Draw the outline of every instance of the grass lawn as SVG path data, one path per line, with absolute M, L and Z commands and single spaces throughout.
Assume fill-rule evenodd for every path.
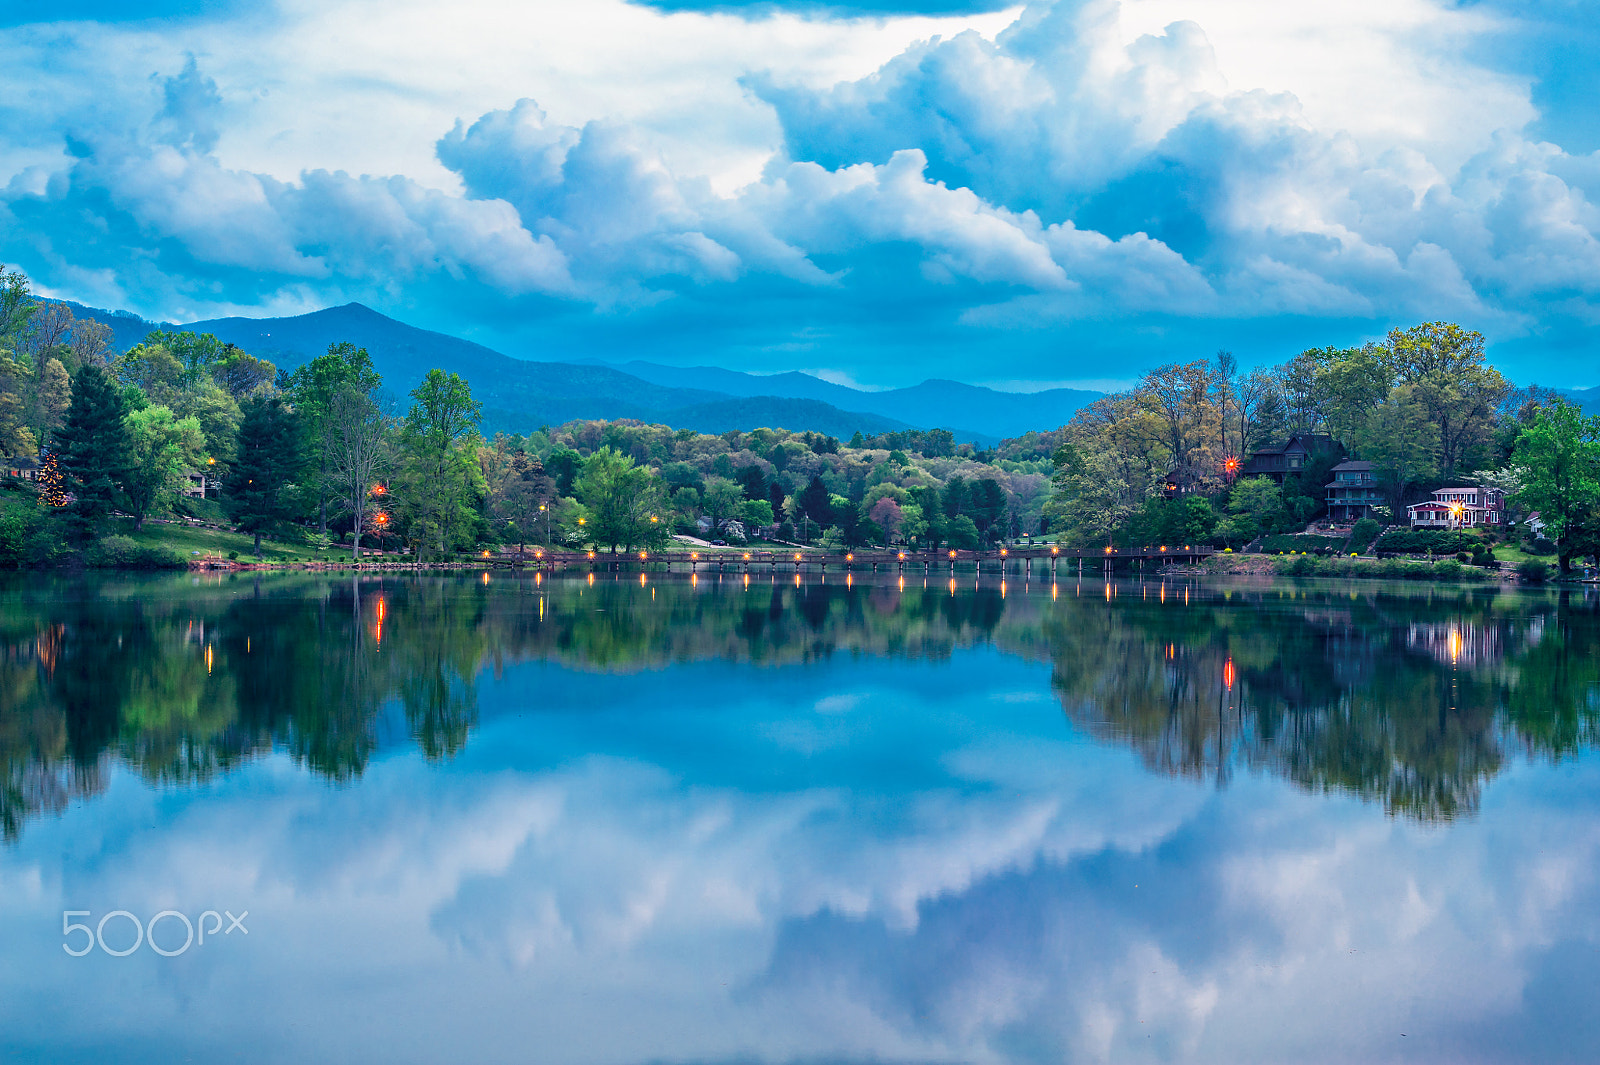
M 164 524 L 151 520 L 146 522 L 143 531 L 134 532 L 131 520 L 119 522 L 116 532 L 128 536 L 141 546 L 158 547 L 171 551 L 183 559 L 190 560 L 209 555 L 227 557 L 230 552 L 236 552 L 240 561 L 251 561 L 255 559 L 252 536 L 221 530 L 195 527 L 184 524 Z M 308 537 L 298 542 L 285 542 L 262 539 L 262 555 L 264 561 L 312 561 L 344 558 L 349 552 L 330 547 L 319 550 L 315 537 Z
M 1493 552 L 1495 558 L 1509 567 L 1514 567 L 1527 560 L 1536 560 L 1556 564 L 1556 556 L 1541 556 L 1529 554 L 1516 545 L 1508 543 L 1494 545 Z

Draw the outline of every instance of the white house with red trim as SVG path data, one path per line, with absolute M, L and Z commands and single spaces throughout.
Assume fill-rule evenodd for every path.
M 1504 494 L 1498 489 L 1483 487 L 1452 487 L 1435 490 L 1430 500 L 1407 507 L 1407 515 L 1411 528 L 1446 528 L 1453 529 L 1486 526 L 1499 529 L 1505 525 Z

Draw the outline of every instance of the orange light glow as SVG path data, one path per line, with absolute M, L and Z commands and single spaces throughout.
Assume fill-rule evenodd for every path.
M 1236 677 L 1235 668 L 1231 657 L 1225 660 L 1223 672 L 1223 678 L 1227 690 L 1231 693 Z

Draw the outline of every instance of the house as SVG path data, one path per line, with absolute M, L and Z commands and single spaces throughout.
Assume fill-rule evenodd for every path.
M 1497 529 L 1505 524 L 1504 493 L 1497 489 L 1480 487 L 1454 487 L 1434 490 L 1432 499 L 1406 507 L 1411 528 L 1464 528 L 1486 526 Z
M 1310 463 L 1314 455 L 1332 450 L 1337 447 L 1329 434 L 1321 433 L 1294 433 L 1281 445 L 1254 451 L 1238 472 L 1241 477 L 1265 476 L 1281 484 L 1287 474 L 1297 474 Z
M 1332 472 L 1334 480 L 1325 486 L 1326 493 L 1325 500 L 1331 520 L 1353 522 L 1368 516 L 1370 509 L 1385 503 L 1373 473 L 1373 465 L 1370 461 L 1350 460 L 1337 465 Z
M 27 481 L 37 481 L 40 475 L 41 465 L 38 459 L 32 457 L 21 456 L 4 459 L 4 475 Z

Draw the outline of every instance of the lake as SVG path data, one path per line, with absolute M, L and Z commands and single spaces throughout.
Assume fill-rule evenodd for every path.
M 0 756 L 5 770 L 0 853 L 0 1054 L 10 1060 L 64 1062 L 1550 1062 L 1600 1059 L 1600 770 L 1600 614 L 1594 593 L 1323 582 L 1001 582 L 958 576 L 768 576 L 261 575 L 72 580 L 25 575 L 0 584 Z

